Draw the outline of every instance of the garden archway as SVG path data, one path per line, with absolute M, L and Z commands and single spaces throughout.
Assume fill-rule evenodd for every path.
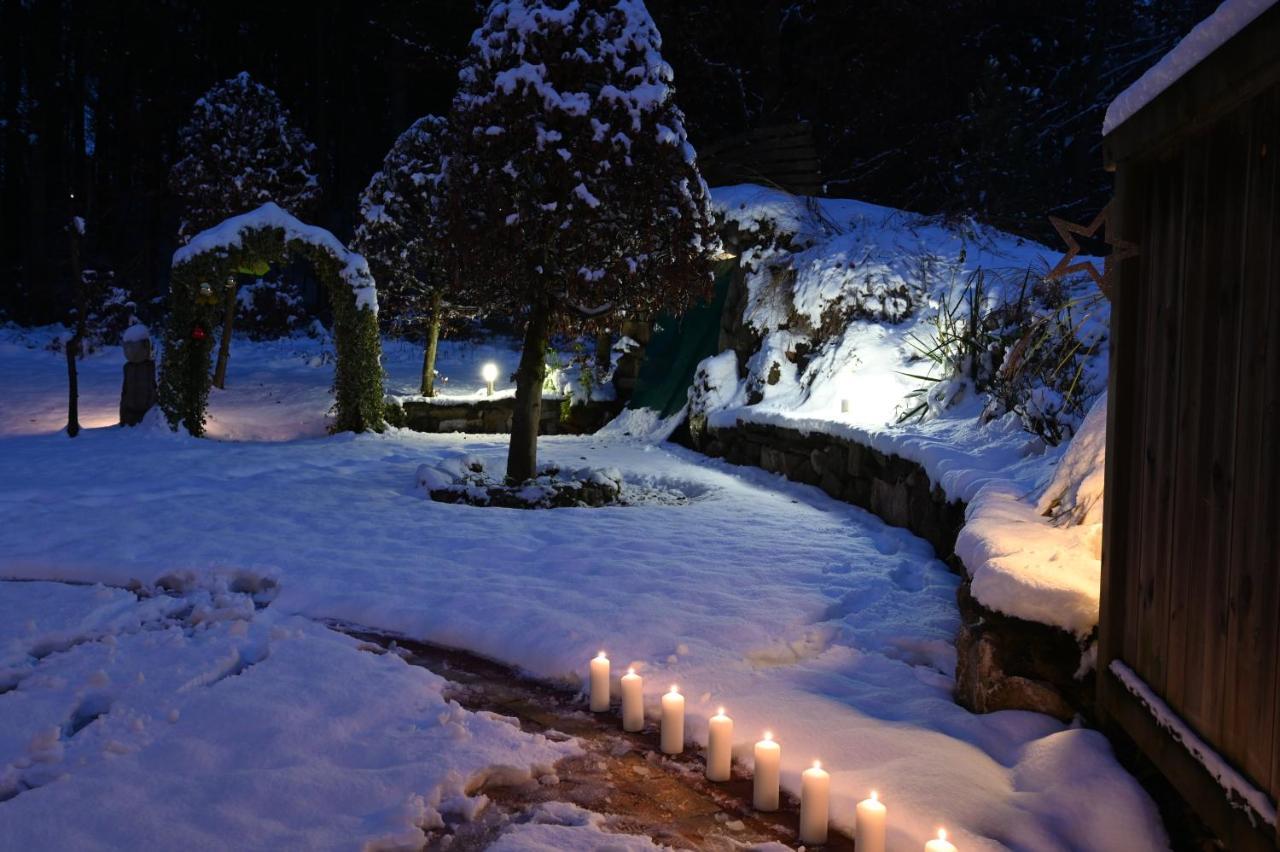
M 159 404 L 174 431 L 183 426 L 194 436 L 203 435 L 209 390 L 214 318 L 224 299 L 223 285 L 235 272 L 253 270 L 290 257 L 306 257 L 327 290 L 333 313 L 336 360 L 334 385 L 336 417 L 332 431 L 382 431 L 384 404 L 375 283 L 364 257 L 349 250 L 327 230 L 305 224 L 270 201 L 253 211 L 230 218 L 196 236 L 173 255 L 170 296 L 170 317 L 164 340 L 164 352 L 159 383 Z

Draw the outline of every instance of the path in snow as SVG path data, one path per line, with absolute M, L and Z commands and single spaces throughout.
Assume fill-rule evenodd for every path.
M 149 583 L 174 573 L 203 578 L 232 571 L 272 577 L 280 584 L 272 612 L 348 621 L 490 656 L 546 678 L 573 681 L 599 647 L 608 649 L 619 671 L 632 662 L 645 676 L 650 709 L 672 681 L 689 696 L 690 735 L 705 737 L 705 719 L 722 703 L 736 720 L 736 754 L 745 760 L 762 729 L 771 728 L 783 745 L 783 785 L 795 790 L 802 769 L 819 756 L 834 775 L 834 823 L 848 829 L 855 801 L 876 787 L 891 810 L 891 848 L 918 848 L 943 823 L 962 849 L 1105 849 L 1119 836 L 1134 850 L 1166 846 L 1155 807 L 1136 782 L 1117 765 L 1102 735 L 1021 711 L 974 716 L 951 702 L 956 580 L 921 541 L 859 510 L 756 470 L 732 468 L 680 450 L 596 437 L 543 439 L 542 458 L 568 465 L 617 466 L 630 480 L 652 479 L 694 497 L 687 505 L 528 512 L 432 503 L 414 488 L 416 466 L 464 449 L 500 467 L 506 447 L 493 440 L 399 432 L 264 444 L 197 441 L 145 428 L 89 430 L 73 442 L 59 435 L 0 437 L 0 576 Z M 59 389 L 39 354 L 3 353 L 0 385 L 37 397 L 40 382 Z M 252 369 L 252 348 L 238 362 Z

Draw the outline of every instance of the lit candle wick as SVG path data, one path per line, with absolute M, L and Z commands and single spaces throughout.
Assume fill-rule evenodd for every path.
M 938 839 L 944 841 L 947 839 L 947 833 L 945 829 L 938 829 Z
M 878 793 L 873 789 L 870 793 L 870 799 L 873 801 L 878 801 Z
M 773 736 L 771 731 L 765 731 L 763 736 L 764 740 L 768 741 L 772 741 Z

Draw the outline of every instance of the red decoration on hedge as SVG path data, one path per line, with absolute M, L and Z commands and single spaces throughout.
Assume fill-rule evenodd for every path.
M 198 325 L 193 328 L 191 335 L 193 340 L 200 341 L 205 339 L 207 335 L 206 331 L 200 326 Z

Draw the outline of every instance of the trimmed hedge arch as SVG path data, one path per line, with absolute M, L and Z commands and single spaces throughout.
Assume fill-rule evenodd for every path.
M 350 251 L 328 231 L 302 223 L 272 202 L 253 211 L 231 218 L 199 234 L 174 254 L 171 279 L 170 318 L 166 331 L 159 383 L 159 404 L 174 431 L 183 426 L 194 436 L 204 435 L 215 331 L 213 321 L 219 305 L 223 304 L 225 281 L 237 271 L 256 271 L 288 257 L 306 257 L 327 290 L 332 308 L 336 354 L 334 386 L 336 418 L 331 431 L 383 431 L 384 399 L 375 284 L 364 257 Z

